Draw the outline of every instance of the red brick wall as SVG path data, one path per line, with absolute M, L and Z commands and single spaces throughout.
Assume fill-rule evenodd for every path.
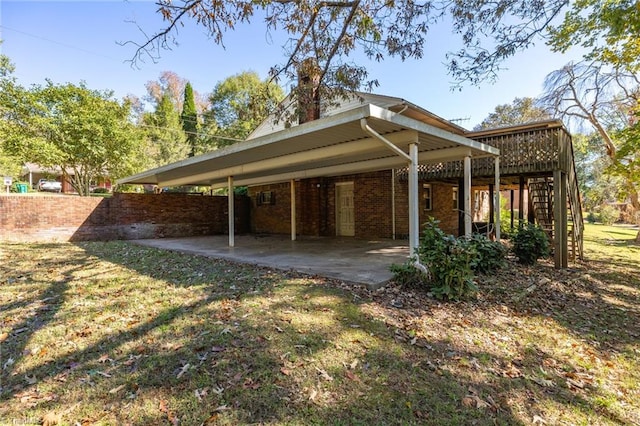
M 252 233 L 268 233 L 281 234 L 290 233 L 290 219 L 291 215 L 290 206 L 290 183 L 279 183 L 274 184 L 248 188 L 248 194 L 250 201 L 251 209 L 250 228 Z M 274 204 L 258 204 L 258 197 L 260 192 L 269 192 L 273 192 Z
M 421 226 L 426 222 L 430 216 L 440 221 L 439 227 L 447 233 L 455 236 L 459 235 L 459 213 L 453 209 L 453 201 L 452 188 L 458 185 L 436 182 L 425 182 L 419 181 L 419 222 Z M 405 180 L 396 180 L 395 188 L 396 208 L 396 236 L 407 239 L 409 226 L 408 211 L 408 182 Z M 423 196 L 423 184 L 430 183 L 432 190 L 432 210 L 425 210 L 425 204 Z
M 315 178 L 296 181 L 296 227 L 298 234 L 312 236 L 336 236 L 335 187 L 336 182 L 354 182 L 355 230 L 355 238 L 388 238 L 392 237 L 391 214 L 391 171 L 351 175 L 331 178 Z M 253 232 L 285 234 L 290 233 L 290 183 L 281 183 L 254 187 L 250 187 L 248 193 L 251 200 L 251 228 Z M 275 198 L 275 205 L 258 205 L 257 200 L 258 194 L 264 191 L 273 191 Z
M 170 193 L 168 194 L 115 194 L 110 198 L 63 196 L 36 196 L 14 195 L 0 196 L 0 240 L 11 241 L 62 241 L 152 238 L 223 234 L 228 231 L 227 211 L 227 198 L 223 196 L 212 197 Z M 236 233 L 248 232 L 249 203 L 246 197 L 236 197 L 235 211 L 236 221 Z

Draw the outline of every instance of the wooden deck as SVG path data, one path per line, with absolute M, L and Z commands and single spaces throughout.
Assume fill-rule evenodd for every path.
M 576 174 L 571 137 L 561 121 L 557 120 L 551 120 L 530 124 L 465 133 L 466 137 L 500 149 L 500 165 L 501 185 L 519 186 L 522 190 L 525 184 L 532 187 L 543 178 L 548 184 L 549 200 L 553 200 L 545 212 L 536 212 L 535 217 L 549 217 L 549 222 L 539 224 L 544 228 L 550 230 L 549 234 L 553 241 L 557 267 L 566 267 L 568 258 L 582 258 L 582 237 L 583 221 L 580 197 Z M 463 161 L 442 162 L 444 163 L 420 164 L 419 169 L 419 179 L 423 181 L 460 181 L 464 175 Z M 472 159 L 472 178 L 474 186 L 483 185 L 493 187 L 495 165 L 493 157 Z M 399 170 L 398 175 L 399 179 L 406 178 L 406 170 Z M 530 201 L 530 205 L 537 209 L 542 209 L 541 203 L 536 204 Z

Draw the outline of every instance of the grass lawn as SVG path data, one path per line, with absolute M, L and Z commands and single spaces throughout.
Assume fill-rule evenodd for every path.
M 527 268 L 510 263 L 503 271 L 479 279 L 480 294 L 475 301 L 444 304 L 415 291 L 405 291 L 393 285 L 375 292 L 329 280 L 136 246 L 126 242 L 63 244 L 3 244 L 0 248 L 0 424 L 138 425 L 311 424 L 353 425 L 424 424 L 443 425 L 528 424 L 640 424 L 640 247 L 631 243 L 636 231 L 588 224 L 585 245 L 588 262 L 557 272 L 549 261 Z

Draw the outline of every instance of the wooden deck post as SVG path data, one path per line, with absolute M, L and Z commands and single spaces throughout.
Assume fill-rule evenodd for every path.
M 494 187 L 495 192 L 494 197 L 494 213 L 495 237 L 496 241 L 500 241 L 501 237 L 501 229 L 500 206 L 500 157 L 496 156 L 494 162 L 494 180 L 495 178 Z
M 489 223 L 494 223 L 494 198 L 495 200 L 494 193 L 494 185 L 489 183 Z
M 553 207 L 554 221 L 554 264 L 557 269 L 568 267 L 567 232 L 567 191 L 566 174 L 559 170 L 553 171 L 553 179 L 554 203 Z
M 521 224 L 524 218 L 524 198 L 525 180 L 524 176 L 520 175 L 519 178 L 519 186 L 518 215 L 518 220 Z

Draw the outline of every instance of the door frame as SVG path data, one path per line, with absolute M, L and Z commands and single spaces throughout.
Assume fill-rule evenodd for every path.
M 355 236 L 355 188 L 354 181 L 347 181 L 345 182 L 335 182 L 335 210 L 336 232 L 336 236 L 345 236 L 343 237 L 351 236 Z M 350 186 L 352 195 L 353 211 L 353 235 L 342 235 L 340 232 L 341 227 L 340 226 L 341 222 L 340 217 L 340 194 L 339 187 L 347 187 Z

